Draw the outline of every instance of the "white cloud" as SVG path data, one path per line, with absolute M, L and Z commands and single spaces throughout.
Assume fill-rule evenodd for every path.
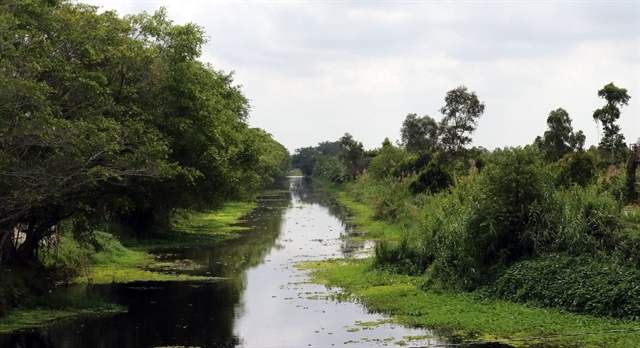
M 377 147 L 386 136 L 397 140 L 402 121 L 407 113 L 428 114 L 437 119 L 446 91 L 465 84 L 487 103 L 486 112 L 479 124 L 474 144 L 490 148 L 528 144 L 545 131 L 548 112 L 559 107 L 567 109 L 574 121 L 574 128 L 585 131 L 588 145 L 597 143 L 597 133 L 591 114 L 605 103 L 597 97 L 597 90 L 610 82 L 628 89 L 632 98 L 629 106 L 624 108 L 620 123 L 628 142 L 638 138 L 639 66 L 638 9 L 637 3 L 537 2 L 302 2 L 110 2 L 105 0 L 92 2 L 124 13 L 151 10 L 165 3 L 171 16 L 177 23 L 194 22 L 203 26 L 210 38 L 202 59 L 225 71 L 236 70 L 236 79 L 253 105 L 251 124 L 265 129 L 291 150 L 326 140 L 335 140 L 347 131 L 369 148 Z

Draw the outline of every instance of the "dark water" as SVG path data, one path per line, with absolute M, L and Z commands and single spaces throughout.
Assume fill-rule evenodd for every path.
M 94 347 L 287 347 L 396 346 L 404 344 L 411 346 L 447 346 L 456 343 L 438 337 L 429 331 L 411 329 L 389 323 L 387 317 L 371 313 L 356 303 L 331 300 L 331 290 L 319 285 L 310 284 L 304 272 L 293 267 L 296 262 L 341 257 L 361 257 L 373 246 L 370 242 L 342 240 L 341 236 L 356 232 L 345 222 L 343 210 L 327 196 L 299 177 L 293 177 L 276 184 L 261 197 L 259 207 L 247 217 L 243 225 L 251 228 L 240 237 L 216 246 L 158 251 L 165 258 L 193 260 L 202 267 L 189 273 L 214 277 L 211 282 L 147 282 L 88 286 L 86 292 L 93 296 L 101 296 L 127 306 L 129 312 L 105 318 L 83 318 L 56 323 L 50 327 L 11 335 L 0 335 L 0 347 L 45 347 L 49 348 Z

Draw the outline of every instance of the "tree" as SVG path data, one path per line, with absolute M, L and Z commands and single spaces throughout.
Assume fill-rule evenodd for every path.
M 195 24 L 175 25 L 168 19 L 164 8 L 151 15 L 145 13 L 121 18 L 111 11 L 99 13 L 97 7 L 65 1 L 6 0 L 0 6 L 0 174 L 0 264 L 37 262 L 36 254 L 41 240 L 53 233 L 58 222 L 71 218 L 91 218 L 93 223 L 109 220 L 125 224 L 137 231 L 158 231 L 157 226 L 166 227 L 174 211 L 211 209 L 256 187 L 276 171 L 287 166 L 288 156 L 285 149 L 264 132 L 250 129 L 247 123 L 249 104 L 238 86 L 233 86 L 233 75 L 218 71 L 198 60 L 201 46 L 205 41 L 203 30 Z M 19 228 L 27 238 L 16 248 L 11 236 Z
M 381 180 L 391 175 L 396 166 L 410 156 L 404 149 L 396 147 L 390 142 L 388 138 L 385 138 L 377 155 L 370 161 L 367 171 L 373 178 Z
M 414 153 L 418 151 L 431 151 L 438 147 L 438 124 L 434 119 L 427 115 L 419 117 L 414 113 L 407 115 L 403 123 L 401 130 L 401 139 L 400 146 L 404 147 L 407 151 Z
M 478 120 L 484 112 L 485 108 L 485 104 L 479 100 L 475 92 L 469 92 L 466 86 L 461 86 L 448 92 L 445 97 L 445 106 L 440 109 L 443 116 L 439 126 L 441 137 L 441 144 L 447 152 L 451 153 L 455 157 L 459 156 L 464 150 L 464 146 L 472 142 L 470 136 L 476 129 Z
M 610 162 L 613 163 L 623 160 L 620 156 L 626 148 L 623 135 L 619 133 L 621 129 L 615 122 L 619 119 L 621 113 L 619 108 L 623 105 L 627 105 L 630 98 L 626 89 L 617 87 L 612 83 L 603 86 L 605 87 L 598 91 L 598 96 L 606 100 L 606 105 L 593 113 L 593 117 L 596 122 L 602 123 L 603 133 L 599 146 L 602 151 L 606 153 L 610 153 Z
M 339 155 L 341 150 L 340 143 L 339 141 L 335 141 L 331 142 L 327 141 L 324 141 L 317 144 L 319 145 L 315 148 L 324 156 L 335 156 Z
M 291 159 L 288 150 L 281 144 L 273 139 L 273 136 L 262 129 L 258 128 L 251 128 L 249 133 L 252 139 L 255 150 L 259 155 L 259 161 L 254 171 L 263 184 L 267 184 L 272 182 L 276 176 L 290 169 L 291 165 Z
M 578 150 L 583 150 L 585 140 L 585 136 L 582 131 L 574 132 L 571 123 L 571 119 L 568 113 L 561 107 L 556 110 L 551 111 L 547 119 L 548 130 L 544 133 L 543 137 L 537 137 L 535 142 L 541 150 L 545 151 L 548 160 L 553 161 L 557 161 L 568 153 Z
M 132 63 L 137 46 L 129 35 L 130 26 L 111 12 L 97 13 L 96 7 L 65 2 L 40 2 L 9 0 L 0 4 L 0 23 L 0 43 L 2 54 L 0 70 L 0 170 L 3 174 L 0 178 L 0 263 L 36 263 L 36 253 L 41 240 L 54 232 L 54 227 L 61 221 L 88 209 L 101 198 L 141 180 L 156 180 L 187 173 L 165 159 L 171 150 L 159 130 L 145 125 L 144 112 L 116 99 L 123 86 L 134 88 L 130 92 L 145 91 L 139 75 L 133 78 L 137 83 L 129 85 L 130 80 L 119 78 L 121 65 Z M 7 242 L 15 228 L 24 233 L 25 239 L 18 247 Z M 130 74 L 135 75 L 142 70 L 131 69 Z
M 353 178 L 364 170 L 366 164 L 364 158 L 365 152 L 362 143 L 355 140 L 351 134 L 345 132 L 344 136 L 339 139 L 341 151 L 339 156 L 347 168 L 350 175 Z
M 292 159 L 292 167 L 300 169 L 303 174 L 309 176 L 313 174 L 313 170 L 316 163 L 318 159 L 321 155 L 317 148 L 313 147 L 307 147 L 303 148 L 295 149 Z

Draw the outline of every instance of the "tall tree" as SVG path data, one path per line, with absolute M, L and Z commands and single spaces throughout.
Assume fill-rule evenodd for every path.
M 475 92 L 469 92 L 466 86 L 461 86 L 448 92 L 445 97 L 445 105 L 440 110 L 443 116 L 439 126 L 441 137 L 441 143 L 445 150 L 455 157 L 459 156 L 464 150 L 464 146 L 470 143 L 472 139 L 470 136 L 476 129 L 478 120 L 484 112 L 485 108 L 485 104 L 479 100 Z
M 130 25 L 109 11 L 98 14 L 96 7 L 62 1 L 37 1 L 7 0 L 0 4 L 0 27 L 0 156 L 0 229 L 0 263 L 34 263 L 40 240 L 54 232 L 53 227 L 62 220 L 88 208 L 102 197 L 138 181 L 164 179 L 184 172 L 166 161 L 169 150 L 166 141 L 158 130 L 145 124 L 144 112 L 116 98 L 123 86 L 132 87 L 130 93 L 143 92 L 137 75 L 134 84 L 120 74 L 122 65 L 132 63 L 135 49 L 141 48 L 129 34 Z M 17 228 L 24 232 L 25 240 L 17 249 L 7 242 L 12 231 Z M 130 69 L 130 76 L 140 72 Z
M 410 152 L 425 151 L 433 151 L 438 145 L 438 124 L 434 119 L 427 115 L 420 117 L 415 113 L 411 113 L 406 116 L 401 128 L 401 140 L 400 145 Z
M 572 120 L 566 110 L 559 108 L 556 110 L 551 111 L 547 119 L 548 130 L 544 133 L 543 137 L 537 137 L 535 141 L 538 145 L 540 149 L 545 151 L 548 160 L 557 161 L 566 154 L 578 150 L 582 150 L 584 146 L 585 136 L 582 131 L 574 132 L 571 124 Z
M 351 134 L 345 132 L 344 136 L 339 139 L 341 150 L 339 157 L 347 167 L 349 174 L 353 177 L 360 173 L 364 170 L 365 164 L 365 153 L 364 148 L 362 143 L 355 140 Z
M 621 127 L 614 123 L 619 119 L 621 113 L 619 108 L 623 105 L 627 105 L 630 98 L 626 89 L 617 87 L 612 83 L 603 86 L 605 87 L 598 91 L 598 96 L 606 100 L 607 104 L 603 107 L 594 111 L 593 116 L 594 120 L 601 123 L 603 128 L 603 135 L 600 141 L 599 147 L 605 153 L 610 155 L 610 161 L 613 163 L 622 160 L 619 155 L 627 148 L 624 142 L 624 136 L 620 133 Z
M 264 182 L 265 177 L 288 165 L 287 151 L 265 133 L 250 129 L 247 123 L 249 104 L 238 86 L 233 86 L 233 76 L 216 70 L 198 60 L 201 46 L 205 41 L 202 29 L 194 24 L 175 25 L 168 19 L 164 8 L 151 15 L 145 13 L 121 18 L 111 11 L 99 12 L 97 7 L 66 1 L 7 0 L 0 2 L 0 174 L 0 264 L 23 260 L 37 262 L 35 257 L 40 240 L 54 232 L 53 227 L 63 219 L 93 212 L 140 229 L 151 229 L 155 221 L 170 221 L 171 214 L 179 209 L 212 209 Z M 11 240 L 14 228 L 20 228 L 27 238 L 16 250 Z
M 340 143 L 339 141 L 334 141 L 332 142 L 328 141 L 324 141 L 317 144 L 319 145 L 315 148 L 324 156 L 338 156 L 341 150 Z

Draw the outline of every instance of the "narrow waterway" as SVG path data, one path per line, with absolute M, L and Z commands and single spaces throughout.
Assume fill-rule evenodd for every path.
M 85 318 L 61 322 L 47 328 L 10 335 L 0 335 L 0 346 L 13 348 L 24 347 L 70 348 L 81 347 L 282 347 L 401 346 L 445 346 L 452 343 L 428 331 L 406 328 L 390 323 L 387 317 L 369 312 L 359 304 L 352 302 L 339 302 L 331 299 L 331 291 L 320 285 L 310 284 L 305 272 L 293 267 L 299 261 L 344 257 L 360 257 L 372 247 L 371 243 L 340 238 L 352 233 L 341 207 L 333 203 L 326 194 L 318 191 L 307 181 L 299 177 L 291 177 L 275 185 L 260 197 L 258 208 L 246 217 L 242 225 L 249 228 L 241 237 L 215 246 L 158 251 L 161 256 L 171 259 L 189 259 L 202 266 L 190 273 L 212 277 L 210 282 L 147 282 L 90 286 L 86 291 L 93 296 L 101 296 L 127 306 L 129 312 L 105 318 Z

